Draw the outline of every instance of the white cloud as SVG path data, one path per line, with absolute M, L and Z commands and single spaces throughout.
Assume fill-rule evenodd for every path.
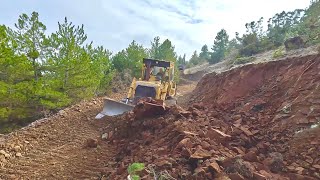
M 154 37 L 159 35 L 162 40 L 169 38 L 175 46 L 178 54 L 187 53 L 188 58 L 194 50 L 200 50 L 201 46 L 206 44 L 210 47 L 213 43 L 215 35 L 221 28 L 225 28 L 231 37 L 236 31 L 245 32 L 245 23 L 264 17 L 266 19 L 271 17 L 277 12 L 293 10 L 297 8 L 305 8 L 309 5 L 309 0 L 271 0 L 267 1 L 263 0 L 192 0 L 137 0 L 133 1 L 121 0 L 73 0 L 65 1 L 61 0 L 51 1 L 33 0 L 27 1 L 12 0 L 4 2 L 0 8 L 1 15 L 0 22 L 11 26 L 16 22 L 19 14 L 23 13 L 30 13 L 33 11 L 38 11 L 43 22 L 47 25 L 50 32 L 56 31 L 56 23 L 63 20 L 65 16 L 75 24 L 83 24 L 90 40 L 94 40 L 95 44 L 102 45 L 115 52 L 127 47 L 127 46 L 133 39 L 146 46 L 150 46 L 150 42 Z

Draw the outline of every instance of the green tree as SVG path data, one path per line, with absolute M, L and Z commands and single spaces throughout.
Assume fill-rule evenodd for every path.
M 160 46 L 160 59 L 169 61 L 174 62 L 175 66 L 174 74 L 175 78 L 175 81 L 178 82 L 179 80 L 179 73 L 177 60 L 177 56 L 175 50 L 175 48 L 172 43 L 169 39 L 166 39 Z
M 96 73 L 97 66 L 101 65 L 100 61 L 93 61 L 98 62 L 95 66 L 92 60 L 92 56 L 86 50 L 84 46 L 87 36 L 84 31 L 83 26 L 75 26 L 65 18 L 63 23 L 58 23 L 59 30 L 51 35 L 51 45 L 57 51 L 53 51 L 51 55 L 51 66 L 55 67 L 52 73 L 51 82 L 50 86 L 56 90 L 62 92 L 68 97 L 65 101 L 72 102 L 77 101 L 84 98 L 92 97 L 96 91 L 99 87 L 102 74 L 100 70 L 98 76 Z
M 310 5 L 306 10 L 303 17 L 302 17 L 298 26 L 293 30 L 296 30 L 300 36 L 301 35 L 307 36 L 308 40 L 308 44 L 315 44 L 320 42 L 320 35 L 319 37 L 320 31 L 320 22 L 319 18 L 320 14 L 320 1 L 318 0 L 312 0 Z
M 200 63 L 200 59 L 198 55 L 197 51 L 194 51 L 194 52 L 191 57 L 189 61 L 189 62 L 190 65 L 188 66 L 192 66 L 191 67 L 199 64 Z
M 227 30 L 221 29 L 217 34 L 215 38 L 213 48 L 212 46 L 213 53 L 212 51 L 211 57 L 209 61 L 209 63 L 213 64 L 216 63 L 220 62 L 225 56 L 225 52 L 226 53 L 229 41 L 229 37 L 226 31 Z
M 39 14 L 34 11 L 30 17 L 24 13 L 19 18 L 18 23 L 15 24 L 16 29 L 10 29 L 0 25 L 0 97 L 1 101 L 0 106 L 0 122 L 12 122 L 25 124 L 25 122 L 43 117 L 44 113 L 61 108 L 82 99 L 105 93 L 109 85 L 113 75 L 112 65 L 110 59 L 111 53 L 101 46 L 95 47 L 91 44 L 84 44 L 88 37 L 84 32 L 83 26 L 75 26 L 65 18 L 63 23 L 58 23 L 58 30 L 49 37 L 45 35 L 46 26 L 39 19 Z M 134 46 L 130 47 L 127 51 L 130 53 Z M 134 55 L 130 55 L 131 59 L 136 59 Z
M 149 55 L 150 58 L 166 60 L 176 62 L 177 60 L 177 56 L 175 51 L 175 47 L 173 46 L 171 41 L 168 39 L 167 39 L 161 43 L 160 44 L 160 39 L 157 35 L 157 37 L 155 37 L 153 42 L 151 42 L 151 49 L 149 50 L 150 54 Z
M 182 58 L 182 56 L 179 56 L 177 61 L 178 65 L 184 65 L 182 66 L 186 65 L 186 59 L 185 61 L 186 55 L 185 53 Z
M 175 47 L 172 44 L 170 40 L 168 39 L 166 39 L 160 46 L 159 48 L 160 52 L 159 51 L 160 56 L 159 54 L 160 59 L 166 60 L 174 62 L 178 61 L 177 60 L 177 56 L 175 50 L 174 51 Z
M 47 77 L 51 76 L 49 67 L 47 65 L 48 44 L 48 39 L 45 35 L 46 26 L 41 22 L 39 20 L 39 15 L 37 12 L 33 12 L 30 17 L 25 14 L 20 15 L 18 21 L 19 22 L 15 24 L 16 30 L 9 29 L 6 31 L 10 34 L 11 40 L 10 46 L 11 45 L 16 53 L 20 55 L 26 56 L 29 61 L 31 62 L 33 75 L 33 80 L 29 80 L 29 86 L 32 90 L 29 101 L 31 105 L 35 112 L 45 112 L 43 111 L 48 108 L 59 107 L 61 106 L 58 104 L 66 104 L 63 98 L 63 94 L 57 91 L 53 90 L 51 86 L 46 81 Z
M 126 52 L 127 58 L 130 63 L 130 66 L 127 68 L 132 68 L 133 74 L 135 77 L 139 77 L 141 75 L 142 61 L 144 57 L 145 59 L 148 55 L 147 54 L 147 49 L 146 49 L 141 45 L 137 44 L 135 41 L 132 41 L 128 48 L 126 48 Z
M 18 118 L 27 118 L 35 114 L 30 110 L 34 107 L 33 104 L 33 81 L 34 83 L 33 74 L 33 69 L 32 62 L 28 60 L 26 56 L 22 55 L 16 55 L 13 49 L 8 46 L 13 43 L 9 38 L 6 32 L 6 26 L 0 26 L 0 97 L 1 101 L 0 106 L 0 122 L 11 121 Z
M 126 69 L 129 68 L 130 64 L 129 60 L 127 59 L 127 55 L 125 50 L 121 50 L 112 57 L 111 60 L 112 63 L 114 68 L 115 69 L 120 72 L 121 72 Z
M 209 46 L 205 45 L 201 48 L 201 51 L 199 55 L 199 59 L 200 58 L 207 61 L 210 59 L 210 53 L 208 49 L 208 47 Z
M 159 59 L 161 58 L 160 51 L 160 37 L 158 36 L 154 38 L 153 42 L 151 42 L 151 49 L 149 51 L 149 55 L 150 57 L 155 59 Z
M 186 64 L 186 54 L 184 54 L 182 58 L 183 65 L 184 64 Z
M 100 46 L 93 48 L 92 44 L 86 46 L 87 53 L 89 54 L 91 61 L 91 68 L 92 76 L 96 77 L 99 82 L 99 87 L 97 88 L 95 93 L 96 95 L 105 94 L 110 87 L 110 84 L 114 73 L 112 69 L 112 64 L 110 59 L 111 55 L 111 52 L 105 49 L 104 47 Z
M 147 49 L 143 47 L 144 46 L 138 44 L 134 41 L 132 41 L 127 48 L 119 52 L 112 57 L 112 62 L 114 67 L 118 72 L 122 72 L 131 69 L 132 75 L 136 77 L 139 77 L 141 73 L 142 63 L 143 58 L 144 58 L 148 57 L 148 53 Z
M 268 24 L 267 36 L 274 46 L 277 47 L 283 45 L 285 39 L 291 36 L 295 36 L 299 33 L 296 30 L 297 25 L 299 24 L 300 20 L 302 17 L 304 10 L 300 9 L 297 9 L 291 12 L 286 12 L 284 11 L 280 13 L 275 14 L 272 18 L 269 19 Z
M 257 21 L 253 21 L 249 23 L 246 23 L 245 26 L 247 30 L 245 31 L 249 34 L 256 34 L 258 38 L 262 38 L 264 36 L 263 23 L 264 18 L 262 17 Z
M 256 33 L 252 33 L 248 34 L 244 34 L 241 42 L 242 48 L 240 48 L 240 55 L 245 56 L 251 56 L 258 53 L 259 51 L 259 39 Z
M 178 64 L 178 60 L 177 55 L 175 51 L 175 48 L 172 43 L 169 39 L 167 39 L 161 43 L 160 44 L 160 39 L 157 35 L 157 37 L 155 37 L 153 42 L 151 42 L 151 48 L 149 52 L 149 57 L 152 58 L 157 59 L 170 61 L 175 63 L 175 78 L 177 82 L 179 78 Z
M 183 60 L 180 54 L 178 57 L 178 61 L 177 61 L 179 65 L 183 65 Z
M 33 12 L 30 18 L 27 14 L 23 14 L 19 16 L 18 23 L 15 24 L 16 30 L 12 30 L 8 29 L 9 32 L 16 43 L 16 49 L 19 54 L 25 54 L 32 63 L 34 74 L 34 78 L 37 82 L 41 73 L 42 65 L 40 60 L 44 60 L 43 55 L 45 52 L 45 48 L 44 43 L 46 39 L 45 33 L 46 27 L 39 19 L 39 15 L 37 12 Z
M 228 44 L 228 49 L 227 47 L 228 51 L 228 52 L 233 49 L 239 49 L 240 48 L 240 44 L 236 38 L 234 38 L 230 40 Z

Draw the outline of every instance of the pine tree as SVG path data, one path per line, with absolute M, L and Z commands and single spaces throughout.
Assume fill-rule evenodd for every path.
M 28 60 L 26 56 L 22 55 L 16 55 L 13 49 L 8 46 L 13 43 L 9 38 L 6 32 L 6 26 L 0 26 L 0 97 L 1 101 L 0 106 L 0 123 L 6 121 L 11 121 L 18 118 L 28 118 L 34 114 L 31 109 L 33 108 L 33 88 L 34 78 L 32 62 Z
M 199 55 L 200 58 L 207 61 L 208 60 L 210 59 L 210 53 L 208 49 L 208 47 L 209 46 L 205 45 L 201 48 L 201 51 Z
M 211 57 L 209 61 L 209 62 L 213 64 L 216 63 L 220 62 L 225 56 L 226 51 L 228 46 L 229 41 L 229 37 L 226 31 L 227 30 L 222 29 L 222 30 L 218 32 L 215 38 L 213 48 L 212 46 L 213 53 L 212 51 Z
M 39 15 L 37 12 L 33 12 L 30 18 L 27 14 L 23 14 L 19 16 L 18 23 L 15 24 L 16 30 L 12 30 L 8 29 L 9 32 L 16 43 L 16 49 L 19 54 L 25 54 L 32 63 L 34 74 L 34 78 L 37 82 L 41 74 L 43 57 L 45 52 L 45 47 L 44 43 L 46 39 L 45 33 L 46 27 L 39 19 Z

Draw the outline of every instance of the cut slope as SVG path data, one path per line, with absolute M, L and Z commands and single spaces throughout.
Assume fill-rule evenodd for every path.
M 148 170 L 141 174 L 146 178 L 151 178 L 153 173 L 160 174 L 168 174 L 177 179 L 221 179 L 225 178 L 238 179 L 319 179 L 320 148 L 319 127 L 310 129 L 311 125 L 319 122 L 320 96 L 319 86 L 320 82 L 320 58 L 318 54 L 304 57 L 288 59 L 281 61 L 246 66 L 219 74 L 207 74 L 198 84 L 190 101 L 195 104 L 186 111 L 178 108 L 172 108 L 165 116 L 148 119 L 133 119 L 130 115 L 118 119 L 116 126 L 105 128 L 106 132 L 115 132 L 113 142 L 119 151 L 114 167 L 117 171 L 110 174 L 109 178 L 114 179 L 125 178 L 127 165 L 134 162 L 143 162 L 149 165 Z
M 279 130 L 284 130 L 291 125 L 297 128 L 301 126 L 309 126 L 319 121 L 317 117 L 319 114 L 318 110 L 320 107 L 319 101 L 320 95 L 319 89 L 320 83 L 320 59 L 319 55 L 313 55 L 300 58 L 296 58 L 280 61 L 254 65 L 250 65 L 228 71 L 218 75 L 212 74 L 206 75 L 199 83 L 193 94 L 192 99 L 193 102 L 200 102 L 206 105 L 215 105 L 231 111 L 247 113 L 259 114 L 263 113 L 272 115 L 275 121 L 279 123 Z M 289 123 L 286 125 L 280 123 L 289 118 Z M 256 108 L 256 111 L 252 111 L 252 108 Z
M 245 141 L 244 146 L 258 148 L 258 152 L 263 156 L 273 152 L 279 152 L 283 156 L 285 164 L 288 165 L 288 170 L 292 172 L 298 172 L 302 174 L 312 175 L 319 178 L 320 149 L 319 142 L 319 128 L 310 131 L 310 127 L 320 122 L 319 116 L 320 114 L 320 55 L 311 55 L 305 57 L 288 59 L 281 61 L 247 66 L 231 70 L 218 75 L 212 74 L 206 75 L 199 83 L 193 94 L 193 102 L 200 102 L 207 107 L 213 107 L 225 110 L 226 121 L 234 128 L 229 128 L 225 131 L 232 131 L 236 128 L 244 128 L 251 132 L 255 135 Z M 313 136 L 305 136 L 311 131 L 313 132 Z M 267 148 L 259 148 L 261 144 L 265 144 Z M 300 144 L 305 144 L 304 149 Z M 306 146 L 306 142 L 311 143 Z

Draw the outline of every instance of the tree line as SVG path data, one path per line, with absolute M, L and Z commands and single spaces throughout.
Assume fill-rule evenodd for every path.
M 231 40 L 226 30 L 222 29 L 218 32 L 211 47 L 204 45 L 198 55 L 196 50 L 188 61 L 186 55 L 178 56 L 172 42 L 168 39 L 161 41 L 159 37 L 155 37 L 150 44 L 150 48 L 147 48 L 133 40 L 126 48 L 114 54 L 102 46 L 95 46 L 88 38 L 83 25 L 75 25 L 66 18 L 57 24 L 57 31 L 47 36 L 45 24 L 40 21 L 38 12 L 34 12 L 29 15 L 25 14 L 20 15 L 13 29 L 1 24 L 0 26 L 0 125 L 13 122 L 23 124 L 70 105 L 81 100 L 100 95 L 105 95 L 110 87 L 110 84 L 117 71 L 121 73 L 130 69 L 131 76 L 139 77 L 143 57 L 147 57 L 172 61 L 179 65 L 193 66 L 206 62 L 213 64 L 221 61 L 231 55 L 235 58 L 248 57 L 265 51 L 280 48 L 287 39 L 298 36 L 304 37 L 306 46 L 320 43 L 320 23 L 319 19 L 320 13 L 320 0 L 312 0 L 309 7 L 305 9 L 297 9 L 293 11 L 277 13 L 267 21 L 267 28 L 263 27 L 264 18 L 245 24 L 246 32 L 241 35 L 237 32 Z
M 175 48 L 170 40 L 167 39 L 161 42 L 159 37 L 155 37 L 151 44 L 151 48 L 146 48 L 134 41 L 129 44 L 128 47 L 114 54 L 102 46 L 94 46 L 92 41 L 89 42 L 87 35 L 84 31 L 84 26 L 75 25 L 66 18 L 62 22 L 58 22 L 58 26 L 57 31 L 49 35 L 46 34 L 46 27 L 44 23 L 40 21 L 38 12 L 34 12 L 30 15 L 24 14 L 20 15 L 18 20 L 13 29 L 1 24 L 0 26 L 0 126 L 4 126 L 11 123 L 23 125 L 26 123 L 79 101 L 99 95 L 105 95 L 110 87 L 110 84 L 116 72 L 122 72 L 129 68 L 134 76 L 139 76 L 143 58 L 148 57 L 160 59 L 164 59 L 176 62 L 177 58 Z
M 246 32 L 243 34 L 235 33 L 235 38 L 230 39 L 226 30 L 222 29 L 217 33 L 210 52 L 207 45 L 203 46 L 199 54 L 195 50 L 188 63 L 188 67 L 193 66 L 206 62 L 213 64 L 220 62 L 225 58 L 231 55 L 237 58 L 248 57 L 265 51 L 278 49 L 279 47 L 283 46 L 285 41 L 291 38 L 300 37 L 304 40 L 304 46 L 308 46 L 320 43 L 320 22 L 319 18 L 320 14 L 320 0 L 311 0 L 308 8 L 304 9 L 297 9 L 293 11 L 277 13 L 271 18 L 267 20 L 267 27 L 263 27 L 264 19 L 262 16 L 259 20 L 250 22 L 245 24 Z

